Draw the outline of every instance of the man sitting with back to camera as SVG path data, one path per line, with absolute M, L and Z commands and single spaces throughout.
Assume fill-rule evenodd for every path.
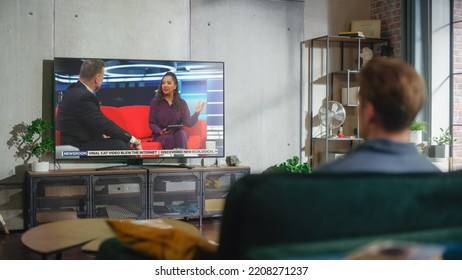
M 424 103 L 425 95 L 425 87 L 424 82 L 412 66 L 396 58 L 380 57 L 371 60 L 361 69 L 359 79 L 360 85 L 358 114 L 361 137 L 366 141 L 340 159 L 320 166 L 312 172 L 317 173 L 340 172 L 373 172 L 396 173 L 427 172 L 441 172 L 427 157 L 419 153 L 414 143 L 409 143 L 409 127 Z
M 105 116 L 100 109 L 98 100 L 94 93 L 98 91 L 103 83 L 104 73 L 104 61 L 100 60 L 86 59 L 80 67 L 79 81 L 70 85 L 64 93 L 62 101 L 59 104 L 57 119 L 57 128 L 61 134 L 61 143 L 64 145 L 71 145 L 85 151 L 94 150 L 126 150 L 131 149 L 131 143 L 135 149 L 142 150 L 141 141 L 127 132 Z

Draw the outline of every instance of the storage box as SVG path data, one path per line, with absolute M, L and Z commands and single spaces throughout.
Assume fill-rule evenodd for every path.
M 210 212 L 215 211 L 223 211 L 225 203 L 225 199 L 205 199 L 204 203 L 204 207 L 206 211 Z
M 108 194 L 113 194 L 132 193 L 139 193 L 140 191 L 140 185 L 137 183 L 127 183 L 125 184 L 108 184 Z
M 349 87 L 349 93 L 347 88 L 343 88 L 341 89 L 342 103 L 343 105 L 352 106 L 357 106 L 358 104 L 358 95 L 360 87 Z M 347 94 L 348 92 L 348 96 Z
M 190 181 L 175 182 L 167 181 L 163 181 L 154 189 L 157 191 L 164 191 L 168 192 L 179 191 L 195 191 L 196 189 L 196 182 Z
M 381 20 L 379 19 L 377 20 L 353 20 L 351 23 L 351 31 L 353 32 L 357 31 L 361 31 L 367 39 L 368 38 L 381 38 Z

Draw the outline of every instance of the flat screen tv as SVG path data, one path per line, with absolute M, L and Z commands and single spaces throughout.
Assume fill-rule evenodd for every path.
M 142 150 L 131 149 L 127 150 L 80 150 L 79 148 L 61 143 L 61 137 L 60 132 L 57 128 L 59 104 L 66 93 L 66 89 L 72 84 L 78 81 L 81 63 L 87 58 L 54 57 L 54 97 L 55 119 L 55 141 L 56 147 L 55 160 L 91 161 L 96 160 L 126 161 L 145 159 L 224 157 L 224 62 L 208 61 L 147 60 L 143 59 L 101 59 L 105 64 L 105 72 L 103 84 L 96 94 L 101 110 L 105 116 L 134 136 L 142 140 Z M 199 115 L 197 123 L 191 127 L 183 126 L 188 136 L 187 148 L 174 148 L 166 149 L 152 138 L 152 132 L 149 127 L 149 116 L 150 104 L 154 97 L 165 72 L 174 72 L 178 79 L 178 87 L 181 98 L 185 100 L 191 113 L 194 113 L 198 102 L 205 101 L 205 106 Z

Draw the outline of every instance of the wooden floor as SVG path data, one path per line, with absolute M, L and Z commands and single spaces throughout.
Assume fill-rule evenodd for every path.
M 4 232 L 0 230 L 0 260 L 41 260 L 41 255 L 32 251 L 22 244 L 21 239 L 22 231 L 12 231 L 7 236 Z M 220 218 L 208 218 L 203 220 L 203 225 L 201 231 L 203 238 L 217 242 L 219 241 Z M 95 255 L 83 252 L 80 248 L 76 248 L 65 251 L 62 258 L 66 260 L 91 260 L 95 259 Z M 200 223 L 196 220 L 187 221 L 198 227 Z

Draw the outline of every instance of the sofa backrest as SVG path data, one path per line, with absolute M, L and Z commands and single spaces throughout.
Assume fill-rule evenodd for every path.
M 149 106 L 143 105 L 132 105 L 130 106 L 115 107 L 111 106 L 100 106 L 101 110 L 107 117 L 113 121 L 122 128 L 139 139 L 150 138 L 152 133 L 149 127 Z
M 122 115 L 125 120 L 125 123 L 130 125 L 126 129 L 129 133 L 133 135 L 137 138 L 142 139 L 151 137 L 152 132 L 149 127 L 149 106 L 143 105 L 134 105 L 130 106 L 124 106 L 118 108 L 118 113 Z
M 207 124 L 206 120 L 198 120 L 198 122 L 192 127 L 183 126 L 186 132 L 189 136 L 188 143 L 189 148 L 192 149 L 205 149 L 206 147 L 207 128 Z M 197 139 L 197 144 L 193 137 L 196 136 L 198 140 Z
M 149 111 L 150 109 L 148 105 L 132 105 L 130 106 L 115 107 L 111 106 L 100 106 L 101 110 L 106 116 L 131 134 L 140 139 L 151 138 L 152 132 L 149 127 Z M 205 148 L 207 122 L 204 120 L 199 120 L 197 124 L 190 128 L 185 126 L 185 131 L 191 136 L 193 135 L 198 136 L 195 144 L 193 148 Z
M 104 115 L 115 123 L 120 127 L 126 130 L 127 130 L 127 124 L 126 124 L 124 116 L 122 116 L 119 112 L 119 108 L 111 106 L 100 106 L 100 109 Z
M 439 229 L 462 226 L 462 171 L 449 173 L 417 174 L 315 174 L 308 175 L 294 174 L 272 174 L 250 175 L 236 182 L 231 188 L 226 200 L 221 228 L 219 253 L 222 259 L 242 259 L 249 258 L 249 251 L 268 246 L 314 242 L 321 242 L 407 232 Z

